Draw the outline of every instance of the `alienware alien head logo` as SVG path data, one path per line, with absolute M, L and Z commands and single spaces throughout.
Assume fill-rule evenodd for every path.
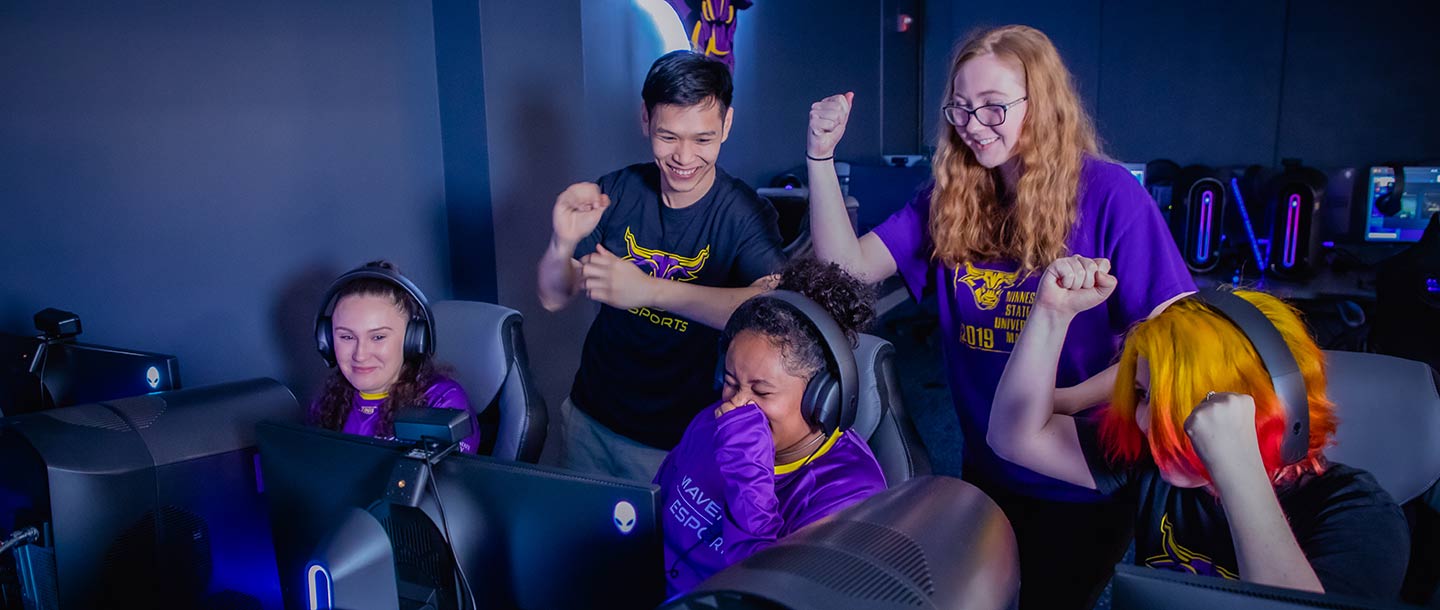
M 634 506 L 627 501 L 622 500 L 615 505 L 613 515 L 613 523 L 617 529 L 623 534 L 629 534 L 633 529 L 636 523 L 636 514 Z
M 160 379 L 159 370 L 154 366 L 150 366 L 146 372 L 146 380 L 149 386 L 153 389 L 158 387 Z

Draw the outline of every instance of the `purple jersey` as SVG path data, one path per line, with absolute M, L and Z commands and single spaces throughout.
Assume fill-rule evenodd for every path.
M 966 477 L 1033 497 L 1066 501 L 1096 501 L 1103 495 L 1042 475 L 997 458 L 986 441 L 991 406 L 998 381 L 1036 297 L 1041 270 L 1021 274 L 1015 261 L 963 262 L 958 269 L 934 260 L 929 233 L 930 190 L 926 189 L 874 230 L 893 256 L 899 272 L 916 300 L 932 290 L 938 295 L 941 341 L 950 389 L 964 436 L 963 461 Z M 1082 168 L 1077 221 L 1068 238 L 1068 253 L 1110 260 L 1119 285 L 1105 305 L 1080 313 L 1070 325 L 1057 372 L 1057 385 L 1072 386 L 1104 370 L 1115 360 L 1125 330 L 1165 301 L 1195 288 L 1156 204 L 1129 172 L 1119 165 L 1087 157 Z
M 347 417 L 342 431 L 346 433 L 383 438 L 375 431 L 381 420 L 380 407 L 389 394 L 370 395 L 357 392 L 350 412 Z M 456 382 L 447 378 L 441 377 L 424 392 L 425 405 L 434 408 L 444 408 L 470 411 L 467 397 L 463 388 Z M 461 441 L 460 450 L 469 453 L 475 453 L 479 445 L 480 437 L 479 429 L 472 414 L 471 421 L 473 433 Z
M 852 431 L 831 436 L 811 459 L 775 466 L 774 445 L 766 416 L 754 405 L 741 406 L 716 419 L 713 404 L 693 418 L 677 447 L 667 456 L 654 481 L 660 486 L 665 561 L 669 595 L 686 592 L 703 580 L 806 525 L 886 489 L 883 472 L 867 444 Z

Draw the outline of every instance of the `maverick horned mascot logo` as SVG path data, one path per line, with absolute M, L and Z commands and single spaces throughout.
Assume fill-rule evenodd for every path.
M 695 281 L 709 256 L 710 250 L 709 244 L 694 257 L 684 257 L 659 250 L 645 248 L 637 245 L 631 229 L 626 227 L 625 238 L 627 255 L 623 260 L 631 261 L 640 268 L 656 278 L 679 281 Z
M 974 301 L 977 307 L 983 310 L 992 310 L 999 304 L 1001 296 L 1005 290 L 1015 285 L 1017 273 L 979 268 L 975 267 L 967 261 L 964 265 L 966 273 L 962 276 L 957 269 L 955 282 L 957 291 L 959 283 L 969 287 L 974 297 Z

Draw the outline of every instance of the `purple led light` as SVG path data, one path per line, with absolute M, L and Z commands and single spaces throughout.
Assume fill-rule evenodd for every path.
M 1210 245 L 1212 230 L 1212 219 L 1214 200 L 1214 194 L 1212 190 L 1207 190 L 1202 193 L 1200 209 L 1200 237 L 1196 252 L 1196 259 L 1200 262 L 1208 260 L 1210 253 Z
M 1323 243 L 1322 241 L 1322 246 L 1326 248 L 1332 248 L 1335 246 L 1335 242 L 1331 241 L 1324 241 Z
M 1426 278 L 1426 291 L 1432 293 L 1440 293 L 1440 279 L 1434 278 Z
M 1300 222 L 1301 200 L 1300 195 L 1296 193 L 1289 196 L 1287 204 L 1285 230 L 1282 254 L 1282 264 L 1287 268 L 1294 267 L 1296 263 L 1299 226 Z

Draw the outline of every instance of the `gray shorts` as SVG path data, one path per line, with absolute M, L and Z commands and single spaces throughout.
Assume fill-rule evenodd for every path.
M 582 473 L 603 475 L 643 483 L 652 482 L 668 452 L 654 448 L 616 433 L 583 412 L 567 396 L 560 408 L 558 460 L 560 467 Z

